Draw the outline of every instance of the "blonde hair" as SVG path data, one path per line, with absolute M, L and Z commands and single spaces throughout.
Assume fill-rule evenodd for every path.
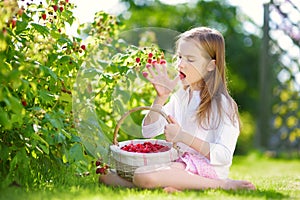
M 202 127 L 207 129 L 210 127 L 212 118 L 215 118 L 216 125 L 217 126 L 213 128 L 217 128 L 221 122 L 223 110 L 234 125 L 237 117 L 238 123 L 240 123 L 237 105 L 234 100 L 230 97 L 227 87 L 226 75 L 225 52 L 225 42 L 223 37 L 221 33 L 217 30 L 205 27 L 198 27 L 187 31 L 181 34 L 177 42 L 177 47 L 180 40 L 192 40 L 199 43 L 209 55 L 211 60 L 215 60 L 215 70 L 209 72 L 198 84 L 201 89 L 200 96 L 201 102 L 198 108 L 197 113 L 197 118 L 199 122 Z M 217 110 L 217 116 L 213 116 L 210 114 L 212 110 L 212 105 L 214 99 L 216 104 Z M 226 106 L 230 106 L 228 108 L 224 108 L 224 104 L 222 107 L 222 95 L 225 97 L 228 103 Z M 186 85 L 185 89 L 188 87 Z

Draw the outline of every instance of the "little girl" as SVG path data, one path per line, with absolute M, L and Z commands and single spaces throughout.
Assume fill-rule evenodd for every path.
M 185 32 L 181 34 L 177 42 L 177 60 L 178 76 L 174 79 L 170 79 L 167 73 L 166 65 L 164 62 L 161 64 L 155 63 L 147 65 L 148 73 L 144 72 L 143 74 L 153 85 L 157 93 L 157 95 L 152 106 L 163 110 L 169 117 L 172 123 L 168 124 L 164 118 L 157 113 L 150 111 L 143 121 L 143 136 L 147 138 L 154 137 L 164 132 L 167 141 L 176 143 L 181 153 L 179 159 L 169 165 L 154 166 L 149 169 L 149 167 L 141 167 L 136 170 L 134 174 L 132 183 L 125 180 L 115 174 L 110 174 L 100 177 L 100 181 L 110 185 L 118 185 L 130 187 L 153 188 L 157 188 L 162 187 L 169 192 L 187 189 L 201 189 L 212 188 L 235 189 L 255 189 L 254 185 L 247 181 L 232 180 L 228 179 L 229 169 L 232 163 L 232 159 L 239 133 L 239 119 L 237 106 L 235 102 L 228 93 L 225 74 L 225 44 L 223 36 L 216 30 L 205 27 L 198 27 Z M 179 80 L 182 82 L 182 86 L 179 90 L 172 94 Z

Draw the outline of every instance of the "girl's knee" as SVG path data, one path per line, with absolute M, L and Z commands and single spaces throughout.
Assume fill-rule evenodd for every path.
M 148 173 L 134 173 L 133 180 L 134 185 L 136 185 L 138 187 L 142 188 L 146 188 L 151 189 L 149 188 L 154 188 L 156 187 L 156 183 L 155 178 L 153 175 L 154 174 Z

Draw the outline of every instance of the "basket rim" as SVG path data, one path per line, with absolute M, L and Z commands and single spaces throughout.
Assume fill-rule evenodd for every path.
M 110 146 L 111 151 L 118 154 L 131 157 L 145 157 L 143 156 L 152 157 L 156 157 L 157 155 L 161 155 L 161 156 L 165 155 L 169 155 L 171 151 L 172 152 L 176 153 L 178 151 L 172 146 L 174 145 L 170 142 L 165 141 L 167 140 L 155 139 L 135 139 L 131 140 L 128 140 L 120 142 L 116 146 L 115 144 L 111 145 Z M 138 153 L 140 152 L 129 152 L 121 149 L 122 146 L 130 143 L 135 142 L 135 144 L 138 144 L 140 142 L 144 142 L 148 141 L 150 142 L 153 141 L 161 143 L 168 146 L 170 149 L 166 151 L 160 152 Z
M 117 136 L 118 138 L 118 132 L 120 128 L 121 125 L 127 116 L 129 116 L 131 113 L 142 110 L 148 110 L 153 111 L 158 113 L 164 117 L 168 123 L 171 123 L 171 121 L 167 114 L 161 109 L 154 108 L 149 106 L 139 106 L 141 107 L 137 107 L 130 110 L 125 113 L 124 114 L 119 121 L 118 121 L 114 131 L 113 138 L 113 144 L 117 145 L 118 143 Z

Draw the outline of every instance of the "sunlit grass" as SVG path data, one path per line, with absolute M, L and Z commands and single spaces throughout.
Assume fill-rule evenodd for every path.
M 131 189 L 107 187 L 97 183 L 97 176 L 95 174 L 85 177 L 70 177 L 70 183 L 57 183 L 52 186 L 46 187 L 42 189 L 32 189 L 27 190 L 21 187 L 13 186 L 1 189 L 0 194 L 0 199 L 7 199 L 11 200 L 18 199 L 28 199 L 32 200 L 49 199 L 53 200 L 64 199 L 80 200 L 113 199 L 141 199 L 145 200 L 162 199 L 221 199 L 292 199 L 300 199 L 300 161 L 296 159 L 291 160 L 281 159 L 271 159 L 254 153 L 247 156 L 236 156 L 231 170 L 230 178 L 237 179 L 246 179 L 252 181 L 257 187 L 257 191 L 232 191 L 216 190 L 194 191 L 188 191 L 172 194 L 167 194 L 161 190 L 149 190 Z

